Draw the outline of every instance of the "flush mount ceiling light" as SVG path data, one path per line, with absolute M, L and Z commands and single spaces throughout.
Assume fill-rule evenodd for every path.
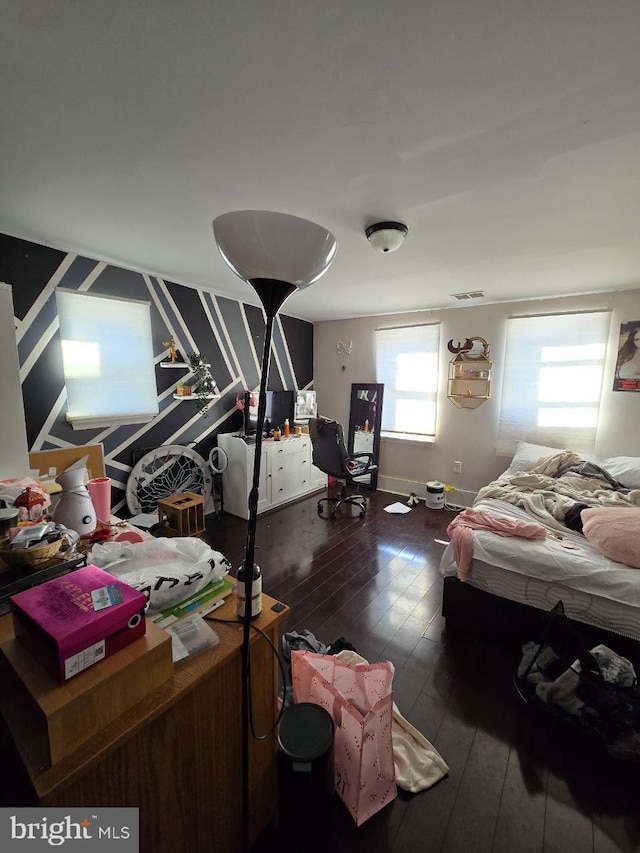
M 393 221 L 385 221 L 371 225 L 366 229 L 365 234 L 367 238 L 375 250 L 384 253 L 388 253 L 396 251 L 401 245 L 408 232 L 407 226 L 402 223 Z

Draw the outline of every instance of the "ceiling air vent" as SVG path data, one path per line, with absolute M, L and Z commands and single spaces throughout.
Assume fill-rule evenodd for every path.
M 465 292 L 450 294 L 455 298 L 459 300 L 463 300 L 479 298 L 483 298 L 485 295 L 483 291 L 473 291 L 469 292 Z

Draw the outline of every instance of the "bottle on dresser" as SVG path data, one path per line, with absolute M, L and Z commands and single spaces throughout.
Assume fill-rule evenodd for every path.
M 254 563 L 251 593 L 251 620 L 256 619 L 260 614 L 262 610 L 262 577 L 260 567 Z M 245 615 L 245 570 L 243 565 L 237 570 L 237 585 L 236 589 L 237 607 L 237 614 L 239 619 L 243 620 Z

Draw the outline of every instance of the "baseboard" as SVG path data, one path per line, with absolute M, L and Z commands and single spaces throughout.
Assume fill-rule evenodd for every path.
M 426 498 L 426 482 L 418 482 L 380 475 L 378 475 L 377 490 L 407 496 L 414 493 L 423 500 Z M 453 509 L 463 509 L 470 508 L 472 505 L 477 493 L 472 491 L 455 488 L 454 492 L 445 492 L 445 499 L 447 507 Z

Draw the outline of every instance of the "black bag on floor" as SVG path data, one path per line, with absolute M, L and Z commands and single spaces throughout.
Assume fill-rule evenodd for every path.
M 640 761 L 640 690 L 633 666 L 629 660 L 602 644 L 595 646 L 566 618 L 562 602 L 558 602 L 550 613 L 542 642 L 529 642 L 523 648 L 523 655 L 515 676 L 515 684 L 519 694 L 526 702 L 537 705 L 558 718 L 584 732 L 602 744 L 612 756 L 622 759 Z

